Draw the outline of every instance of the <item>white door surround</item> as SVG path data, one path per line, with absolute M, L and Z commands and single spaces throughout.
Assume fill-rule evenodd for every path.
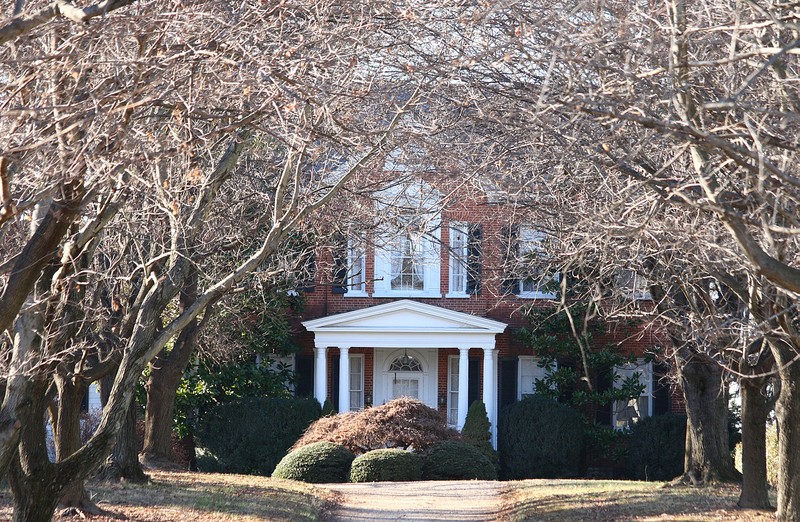
M 438 357 L 437 349 L 374 349 L 374 393 L 373 405 L 381 405 L 396 397 L 396 382 L 403 381 L 416 381 L 418 393 L 417 398 L 430 407 L 437 409 Z M 404 355 L 410 356 L 421 363 L 421 371 L 392 371 L 390 367 L 391 363 Z
M 497 382 L 497 353 L 494 337 L 505 330 L 506 324 L 496 321 L 410 300 L 402 300 L 303 322 L 304 327 L 314 334 L 315 353 L 315 398 L 323 403 L 327 396 L 327 347 L 338 347 L 344 354 L 352 347 L 375 348 L 375 381 L 382 380 L 381 375 L 388 372 L 389 354 L 415 351 L 430 367 L 422 378 L 422 401 L 435 408 L 438 379 L 438 348 L 458 348 L 460 357 L 459 390 L 467 390 L 467 353 L 470 348 L 480 348 L 484 351 L 483 368 L 483 399 L 492 428 L 493 442 L 496 448 Z M 467 393 L 460 393 L 458 403 L 458 429 L 463 426 L 467 408 Z M 381 404 L 390 394 L 385 383 L 374 382 L 375 404 Z M 339 408 L 341 412 L 349 411 L 349 394 L 342 392 L 344 388 L 340 385 Z M 339 357 L 339 376 L 349 376 L 349 357 Z

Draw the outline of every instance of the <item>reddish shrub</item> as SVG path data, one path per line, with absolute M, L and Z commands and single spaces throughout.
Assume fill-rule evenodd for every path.
M 342 445 L 356 455 L 383 448 L 423 449 L 437 442 L 445 440 L 461 440 L 458 432 L 448 426 L 444 415 L 415 399 L 399 398 L 380 406 L 369 408 L 359 412 L 351 412 L 322 418 L 312 424 L 290 450 L 292 451 L 315 442 L 326 441 Z

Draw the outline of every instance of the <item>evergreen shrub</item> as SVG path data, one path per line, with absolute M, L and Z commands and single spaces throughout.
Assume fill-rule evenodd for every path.
M 339 483 L 346 482 L 354 455 L 343 446 L 328 442 L 319 442 L 305 446 L 286 455 L 277 465 L 272 475 L 273 478 L 287 479 L 313 483 Z
M 497 472 L 495 467 L 481 451 L 469 444 L 458 441 L 442 441 L 431 446 L 422 453 L 423 462 L 422 467 L 422 480 L 497 480 Z
M 247 398 L 236 402 L 224 403 L 209 409 L 198 422 L 195 436 L 201 457 L 197 460 L 200 471 L 265 475 L 270 475 L 277 464 L 287 453 L 291 445 L 297 440 L 313 421 L 319 418 L 321 411 L 319 403 L 313 399 L 277 398 Z
M 686 429 L 686 419 L 685 415 L 667 414 L 642 419 L 631 428 L 628 452 L 628 468 L 631 478 L 639 480 L 662 481 L 671 480 L 683 473 Z
M 474 401 L 470 406 L 468 410 L 464 425 L 461 431 L 462 441 L 475 447 L 485 455 L 497 470 L 499 470 L 499 456 L 492 446 L 491 439 L 491 426 L 483 401 Z
M 569 478 L 579 476 L 582 452 L 584 448 L 584 423 L 579 413 L 569 406 L 544 397 L 535 395 L 524 399 L 511 405 L 504 410 L 499 425 L 499 438 L 498 442 L 500 455 L 501 475 L 507 479 L 546 478 Z
M 349 482 L 392 482 L 421 480 L 422 474 L 422 457 L 417 454 L 400 449 L 380 449 L 368 452 L 355 458 L 351 467 L 349 477 Z

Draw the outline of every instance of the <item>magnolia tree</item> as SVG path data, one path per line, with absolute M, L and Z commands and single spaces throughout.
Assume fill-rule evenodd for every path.
M 49 520 L 58 501 L 87 507 L 81 483 L 106 457 L 125 420 L 141 372 L 156 355 L 162 363 L 193 336 L 213 302 L 249 283 L 252 272 L 270 272 L 291 234 L 302 229 L 342 190 L 353 190 L 355 173 L 379 165 L 389 145 L 403 142 L 405 114 L 417 103 L 419 88 L 397 75 L 386 89 L 387 54 L 376 52 L 396 38 L 398 44 L 410 34 L 392 22 L 403 18 L 382 5 L 324 2 L 285 4 L 202 2 L 178 6 L 158 1 L 120 2 L 84 6 L 17 2 L 15 13 L 0 30 L 7 51 L 0 60 L 3 71 L 1 178 L 3 251 L 0 326 L 6 358 L 0 461 L 11 480 L 16 520 Z M 106 376 L 105 401 L 99 427 L 86 445 L 75 438 L 78 404 L 89 382 Z M 49 462 L 45 447 L 45 411 L 50 410 L 58 447 L 56 462 Z

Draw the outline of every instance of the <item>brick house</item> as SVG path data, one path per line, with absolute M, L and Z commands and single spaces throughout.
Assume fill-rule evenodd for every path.
M 394 205 L 395 209 L 417 208 L 414 217 L 393 216 L 394 231 L 388 225 L 348 234 L 337 254 L 318 252 L 315 284 L 307 288 L 297 341 L 301 348 L 292 361 L 299 376 L 297 394 L 315 396 L 321 403 L 329 398 L 340 413 L 379 404 L 400 396 L 413 396 L 446 414 L 451 425 L 462 428 L 470 402 L 481 399 L 486 406 L 496 441 L 497 414 L 503 407 L 534 392 L 534 379 L 542 378 L 547 370 L 539 367 L 537 354 L 516 340 L 513 330 L 527 325 L 519 309 L 524 306 L 552 306 L 555 296 L 543 282 L 555 276 L 536 272 L 535 256 L 546 255 L 542 233 L 534 224 L 511 218 L 506 206 L 488 196 L 451 197 L 445 205 L 435 197 L 423 208 L 424 219 L 419 219 L 419 200 Z M 642 360 L 645 351 L 658 343 L 656 333 L 622 320 L 608 335 L 607 341 L 619 343 L 621 351 L 637 355 L 639 364 L 613 370 L 619 376 L 637 375 L 645 389 L 639 400 L 615 406 L 600 421 L 622 428 L 641 417 L 681 410 L 681 401 L 661 376 L 660 368 Z M 416 195 L 441 193 L 423 181 L 412 190 Z M 524 272 L 510 267 L 510 254 L 526 259 Z M 641 300 L 647 295 L 631 295 Z

